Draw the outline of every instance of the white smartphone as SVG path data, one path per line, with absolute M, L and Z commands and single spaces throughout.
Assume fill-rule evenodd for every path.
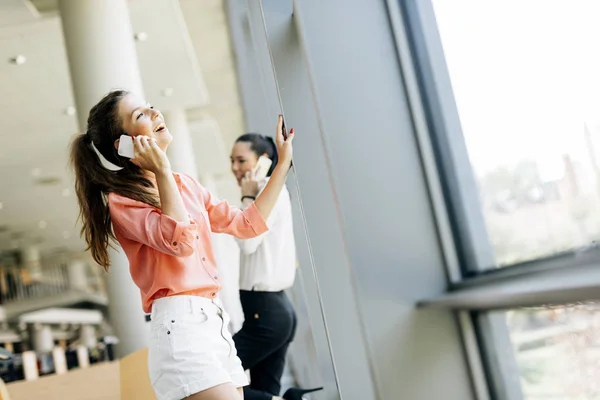
M 128 135 L 122 135 L 120 138 L 118 150 L 118 154 L 124 157 L 130 158 L 130 159 L 134 158 L 134 152 L 133 137 Z
M 272 160 L 265 156 L 261 156 L 258 160 L 256 165 L 254 169 L 255 178 L 258 180 L 266 178 L 268 172 L 272 164 Z

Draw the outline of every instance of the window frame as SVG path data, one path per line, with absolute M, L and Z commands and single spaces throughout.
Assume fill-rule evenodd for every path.
M 424 137 L 419 139 L 424 167 L 428 171 L 429 189 L 434 194 L 432 203 L 435 210 L 441 243 L 450 243 L 444 247 L 451 282 L 447 293 L 434 299 L 424 299 L 420 305 L 469 310 L 530 306 L 532 302 L 521 299 L 503 300 L 499 289 L 516 288 L 524 282 L 530 282 L 529 288 L 521 288 L 522 293 L 533 292 L 541 290 L 548 292 L 548 299 L 533 301 L 537 305 L 545 304 L 546 300 L 554 303 L 565 300 L 559 295 L 567 288 L 571 292 L 569 301 L 583 301 L 595 299 L 600 296 L 590 297 L 592 290 L 600 290 L 600 274 L 594 273 L 600 265 L 600 246 L 591 246 L 494 269 L 487 269 L 493 259 L 493 250 L 485 232 L 485 225 L 475 180 L 470 164 L 446 65 L 431 0 L 415 2 L 407 0 L 389 0 L 390 13 L 393 24 L 404 77 L 408 88 L 416 88 L 409 95 L 417 132 Z M 489 293 L 486 307 L 479 306 L 472 295 L 481 288 L 496 290 L 497 294 Z M 444 201 L 436 201 L 435 193 L 440 193 Z M 394 14 L 398 14 L 402 21 L 394 21 Z M 462 274 L 456 277 L 457 263 Z M 562 288 L 557 285 L 559 278 L 564 283 Z

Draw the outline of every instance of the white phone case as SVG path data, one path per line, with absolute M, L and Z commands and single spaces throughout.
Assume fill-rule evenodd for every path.
M 258 160 L 256 165 L 254 168 L 255 178 L 259 180 L 262 179 L 266 178 L 268 172 L 272 164 L 272 160 L 264 156 L 261 156 Z
M 133 138 L 130 136 L 126 135 L 122 135 L 120 138 L 118 150 L 118 154 L 124 157 L 131 158 L 129 159 L 134 158 L 134 153 Z

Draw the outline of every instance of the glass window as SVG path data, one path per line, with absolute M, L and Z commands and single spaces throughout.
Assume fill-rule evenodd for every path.
M 555 0 L 432 0 L 460 119 L 472 167 L 476 177 L 487 230 L 494 249 L 497 264 L 501 266 L 551 255 L 589 245 L 600 237 L 600 54 L 598 50 L 600 1 L 594 0 L 563 1 Z
M 600 324 L 600 304 L 591 303 L 550 308 L 521 309 L 504 312 L 509 329 L 511 341 L 518 365 L 524 400 L 546 400 L 550 399 L 571 400 L 591 400 L 600 398 Z

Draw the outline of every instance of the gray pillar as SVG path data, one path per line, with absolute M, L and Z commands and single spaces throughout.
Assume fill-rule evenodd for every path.
M 143 98 L 144 96 L 134 43 L 134 39 L 126 0 L 59 0 L 59 5 L 72 83 L 80 130 L 85 131 L 89 110 L 110 90 L 119 88 L 128 90 Z M 109 294 L 109 310 L 110 320 L 120 340 L 116 353 L 121 356 L 148 346 L 149 331 L 141 307 L 141 299 L 139 290 L 133 283 L 128 270 L 128 261 L 120 249 L 109 251 L 112 265 L 111 270 L 107 277 L 107 290 Z
M 109 254 L 112 264 L 110 271 L 107 276 L 107 290 L 109 301 L 109 314 L 110 322 L 119 341 L 116 347 L 117 356 L 121 357 L 148 346 L 150 335 L 150 324 L 145 323 L 145 317 L 142 311 L 141 298 L 140 292 L 133 282 L 129 272 L 128 261 L 122 250 L 119 247 L 117 250 L 113 249 L 109 249 Z
M 198 181 L 198 174 L 189 126 L 188 125 L 185 110 L 181 109 L 177 109 L 164 112 L 165 121 L 170 131 L 174 138 L 167 151 L 173 171 L 186 174 Z
M 79 124 L 82 130 L 86 127 L 89 110 L 110 90 L 119 88 L 131 91 L 142 97 L 144 96 L 134 43 L 134 39 L 126 0 L 59 0 L 59 5 L 65 42 Z

